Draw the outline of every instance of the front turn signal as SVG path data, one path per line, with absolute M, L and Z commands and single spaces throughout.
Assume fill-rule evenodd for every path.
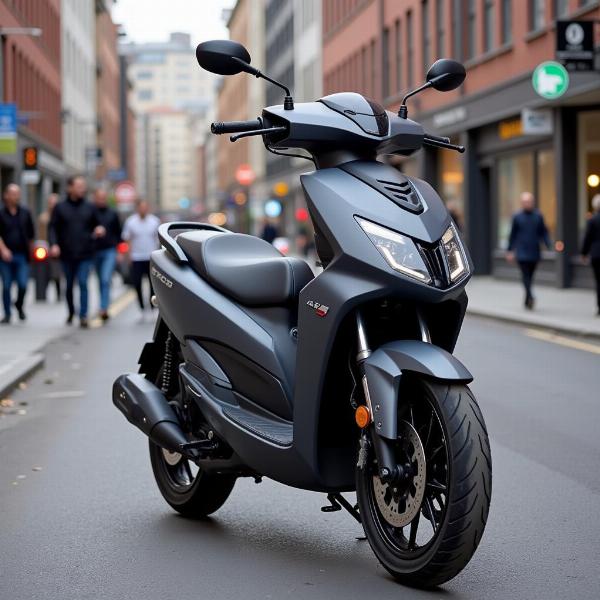
M 371 420 L 371 415 L 369 410 L 366 406 L 362 405 L 356 409 L 355 414 L 355 420 L 357 425 L 362 429 L 366 427 L 370 424 Z

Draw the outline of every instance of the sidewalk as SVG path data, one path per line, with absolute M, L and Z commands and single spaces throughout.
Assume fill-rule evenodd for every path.
M 562 333 L 600 338 L 600 317 L 596 316 L 595 294 L 593 290 L 571 289 L 560 289 L 538 285 L 533 288 L 536 299 L 536 305 L 533 311 L 526 310 L 523 306 L 524 294 L 521 283 L 494 279 L 490 277 L 473 277 L 467 286 L 466 290 L 469 298 L 468 313 L 497 319 L 529 326 L 548 328 Z
M 44 364 L 43 349 L 49 342 L 69 334 L 79 325 L 76 318 L 71 328 L 65 325 L 67 313 L 65 300 L 56 303 L 54 288 L 49 286 L 46 302 L 35 302 L 35 288 L 31 280 L 26 301 L 27 320 L 23 322 L 18 321 L 16 311 L 13 312 L 11 325 L 0 325 L 0 400 L 4 397 L 9 390 L 13 388 Z M 89 282 L 90 317 L 94 318 L 98 309 L 98 284 L 96 276 L 92 275 Z M 124 294 L 128 288 L 123 285 L 121 277 L 116 274 L 113 279 L 112 296 L 113 301 Z M 78 303 L 78 287 L 74 288 L 76 303 Z

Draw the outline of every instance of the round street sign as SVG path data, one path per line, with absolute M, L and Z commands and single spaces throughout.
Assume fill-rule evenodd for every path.
M 560 97 L 567 91 L 569 84 L 569 76 L 567 70 L 559 63 L 552 61 L 546 61 L 537 66 L 533 73 L 532 82 L 535 91 L 542 97 L 546 99 L 555 99 Z
M 130 181 L 125 181 L 118 184 L 115 189 L 115 198 L 118 204 L 132 204 L 136 199 L 136 191 L 134 186 Z
M 242 164 L 237 167 L 235 173 L 235 177 L 237 182 L 241 185 L 245 186 L 249 186 L 253 183 L 255 178 L 255 174 L 253 170 L 250 165 L 246 164 Z

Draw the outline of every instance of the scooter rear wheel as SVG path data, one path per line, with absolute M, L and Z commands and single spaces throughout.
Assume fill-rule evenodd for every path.
M 455 577 L 468 564 L 480 541 L 486 524 L 491 498 L 491 457 L 488 437 L 482 414 L 470 389 L 462 385 L 445 385 L 424 379 L 415 379 L 401 390 L 402 398 L 408 398 L 398 416 L 398 439 L 395 450 L 397 462 L 409 470 L 409 478 L 399 483 L 385 484 L 379 479 L 376 461 L 372 449 L 356 468 L 357 500 L 366 536 L 379 561 L 402 584 L 425 588 L 437 586 Z
M 178 453 L 172 453 L 162 448 L 150 441 L 149 446 L 151 463 L 156 482 L 163 497 L 171 507 L 184 516 L 192 518 L 203 518 L 218 510 L 228 498 L 234 486 L 236 477 L 222 474 L 208 474 Z

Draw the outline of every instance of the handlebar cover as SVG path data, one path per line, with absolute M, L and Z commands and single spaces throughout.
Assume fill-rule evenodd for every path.
M 223 134 L 236 133 L 255 130 L 263 128 L 262 119 L 256 119 L 254 120 L 223 122 L 215 122 L 211 124 L 211 132 L 214 134 Z

